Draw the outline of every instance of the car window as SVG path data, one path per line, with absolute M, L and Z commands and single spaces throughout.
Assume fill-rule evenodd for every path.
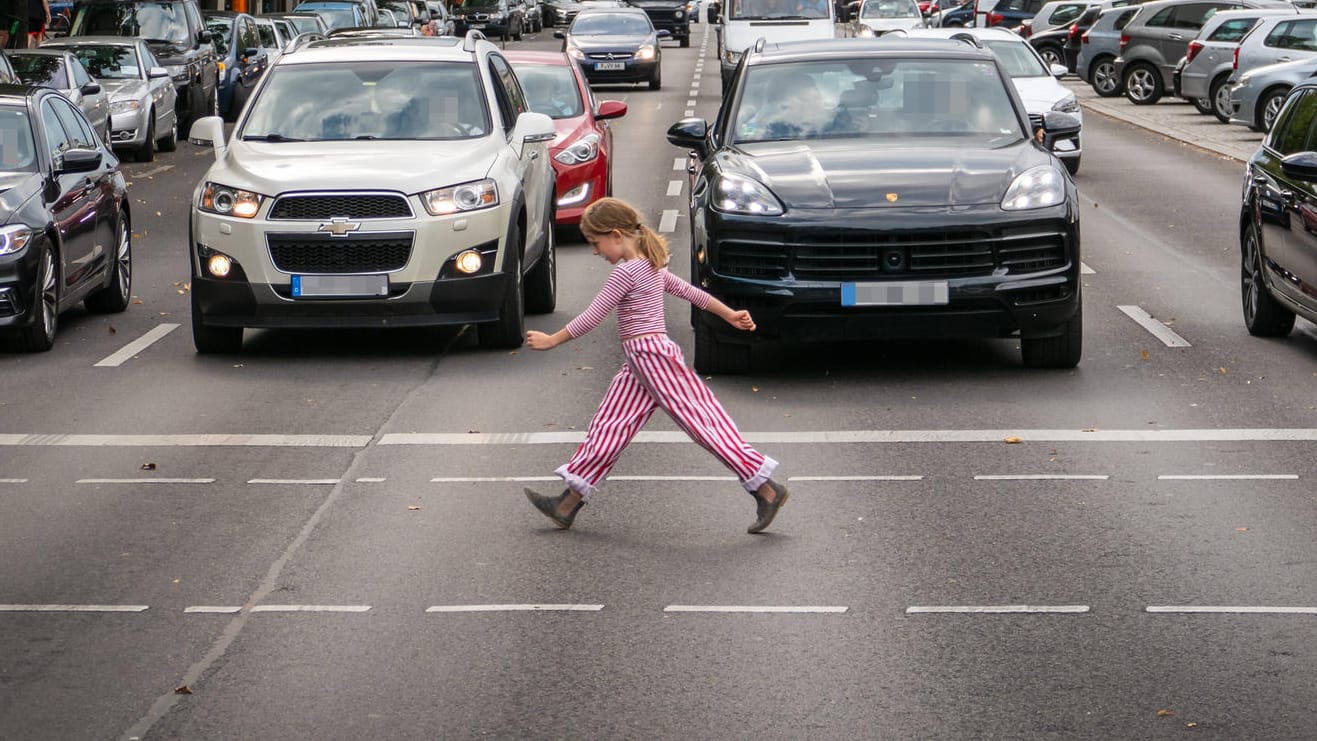
M 491 55 L 490 59 L 491 67 L 498 76 L 508 95 L 516 116 L 531 109 L 517 77 L 504 58 Z
M 76 113 L 73 104 L 61 98 L 49 101 L 74 147 L 91 149 L 97 147 L 96 136 L 94 132 L 81 116 Z
M 860 19 L 909 18 L 920 18 L 921 14 L 915 0 L 866 0 L 860 10 Z
M 1173 8 L 1173 18 L 1170 25 L 1175 28 L 1196 30 L 1201 28 L 1211 16 L 1217 12 L 1219 6 L 1212 4 L 1195 3 L 1175 6 Z
M 1052 25 L 1062 25 L 1078 18 L 1081 13 L 1086 9 L 1086 5 L 1063 5 L 1054 9 L 1049 20 Z
M 45 143 L 52 162 L 58 165 L 62 162 L 62 154 L 72 147 L 72 143 L 61 122 L 52 104 L 54 102 L 52 98 L 47 98 L 41 105 L 41 112 Z
M 255 23 L 250 19 L 242 19 L 239 34 L 240 45 L 238 49 L 239 55 L 245 55 L 247 49 L 257 49 L 261 46 L 259 37 L 255 27 Z
M 63 57 L 50 55 L 26 54 L 19 53 L 12 56 L 11 61 L 20 80 L 29 85 L 39 85 L 62 90 L 70 88 Z
M 503 79 L 493 67 L 493 57 L 490 57 L 490 70 L 491 82 L 494 89 L 496 102 L 505 131 L 510 133 L 515 124 L 518 113 L 515 108 L 510 95 L 504 85 Z
M 1134 8 L 1122 12 L 1116 19 L 1113 26 L 1115 30 L 1119 31 L 1124 29 L 1134 18 L 1139 12 L 1140 8 Z
M 1283 156 L 1302 151 L 1308 151 L 1314 144 L 1312 140 L 1312 129 L 1317 120 L 1317 91 L 1307 90 L 1289 101 L 1289 105 L 1284 109 L 1274 125 L 1270 137 L 1270 146 Z
M 15 107 L 0 107 L 0 171 L 10 172 L 21 171 L 34 171 L 36 167 L 35 147 L 32 136 L 31 126 L 26 110 Z
M 211 34 L 212 43 L 219 57 L 227 57 L 232 41 L 233 22 L 225 18 L 212 18 L 207 21 L 206 28 Z
M 70 34 L 74 36 L 91 35 L 105 35 L 135 37 L 169 42 L 187 47 L 192 46 L 184 4 L 167 0 L 154 0 L 137 2 L 81 3 L 75 6 L 76 13 Z
M 546 114 L 555 119 L 574 118 L 582 115 L 584 111 L 583 103 L 575 76 L 570 67 L 557 65 L 518 64 L 515 69 L 517 77 L 527 97 L 530 110 Z
M 78 45 L 69 48 L 70 52 L 78 59 L 89 74 L 98 79 L 139 79 L 141 71 L 134 51 L 131 47 L 107 45 L 101 46 Z
M 789 18 L 810 19 L 830 18 L 830 8 L 827 1 L 817 2 L 810 0 L 728 0 L 723 4 L 728 20 L 783 19 Z
M 1210 41 L 1239 42 L 1257 22 L 1259 18 L 1235 18 L 1223 22 L 1211 32 L 1206 40 Z
M 266 49 L 275 49 L 279 48 L 279 43 L 272 24 L 259 22 L 255 24 L 259 40 L 259 46 Z
M 486 136 L 490 131 L 490 120 L 475 66 L 467 63 L 426 62 L 403 65 L 381 62 L 332 63 L 276 66 L 268 73 L 269 79 L 251 105 L 241 136 L 246 139 L 273 137 L 306 141 L 454 139 L 465 139 Z
M 1296 20 L 1279 23 L 1267 36 L 1264 40 L 1264 45 L 1271 47 L 1304 51 L 1317 51 L 1317 20 Z
M 985 44 L 998 57 L 1009 76 L 1013 78 L 1038 77 L 1051 77 L 1050 70 L 1045 67 L 1039 58 L 1025 40 L 996 40 L 988 39 Z
M 1144 25 L 1151 27 L 1167 27 L 1172 25 L 1172 16 L 1175 10 L 1175 6 L 1164 8 L 1153 15 Z
M 73 77 L 74 86 L 79 88 L 87 84 L 92 82 L 91 78 L 87 73 L 81 62 L 75 59 L 70 62 L 68 66 L 72 73 Z

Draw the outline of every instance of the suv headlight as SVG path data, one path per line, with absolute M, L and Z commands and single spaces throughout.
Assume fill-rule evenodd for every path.
M 569 45 L 566 50 L 566 52 L 572 59 L 581 60 L 585 59 L 585 55 L 578 47 Z
M 140 109 L 140 102 L 137 100 L 120 100 L 116 101 L 111 101 L 110 108 L 112 114 L 126 113 Z
M 499 201 L 496 182 L 490 178 L 478 181 L 424 192 L 419 195 L 425 207 L 431 215 L 437 216 L 482 209 L 498 205 Z
M 713 206 L 722 212 L 770 216 L 781 215 L 784 211 L 783 206 L 765 185 L 755 180 L 738 175 L 724 174 L 718 178 L 713 189 Z
M 1002 208 L 1009 211 L 1034 209 L 1053 206 L 1063 202 L 1066 197 L 1065 179 L 1057 168 L 1047 165 L 1030 168 L 1017 176 L 1009 186 L 1001 203 Z
M 1074 94 L 1069 94 L 1052 106 L 1052 110 L 1061 112 L 1072 113 L 1079 113 L 1080 107 Z
M 730 65 L 737 65 L 744 53 L 730 50 L 724 50 L 723 55 L 723 61 Z
M 684 18 L 684 10 L 676 10 L 673 17 L 679 20 Z
M 636 59 L 645 61 L 654 59 L 656 54 L 654 46 L 646 44 L 638 47 L 635 57 Z
M 12 254 L 22 249 L 32 237 L 33 231 L 25 225 L 19 224 L 15 224 L 0 227 L 0 255 Z
M 255 218 L 266 196 L 260 194 L 212 182 L 206 182 L 203 187 L 198 207 L 202 211 L 225 216 L 233 216 L 245 219 Z
M 574 165 L 583 163 L 593 160 L 598 156 L 600 139 L 598 134 L 592 133 L 584 136 L 555 155 L 554 159 L 563 165 Z

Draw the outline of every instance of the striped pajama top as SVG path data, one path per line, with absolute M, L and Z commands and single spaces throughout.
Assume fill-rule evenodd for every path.
M 712 298 L 709 294 L 663 268 L 657 270 L 644 258 L 621 261 L 615 266 L 598 294 L 584 311 L 566 325 L 566 330 L 572 338 L 578 338 L 593 329 L 616 307 L 619 336 L 623 339 L 645 334 L 666 332 L 663 298 L 665 292 L 686 300 L 702 310 L 707 309 Z

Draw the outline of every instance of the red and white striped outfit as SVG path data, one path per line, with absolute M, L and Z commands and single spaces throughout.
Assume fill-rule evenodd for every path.
M 754 492 L 770 477 L 778 462 L 759 453 L 744 441 L 732 420 L 701 378 L 686 365 L 680 347 L 667 337 L 662 303 L 665 291 L 706 310 L 712 296 L 663 269 L 656 269 L 644 258 L 619 262 L 589 307 L 565 327 L 574 339 L 595 328 L 615 307 L 626 361 L 614 377 L 589 427 L 586 438 L 569 462 L 554 471 L 574 490 L 587 499 L 609 472 L 624 449 L 657 408 L 663 409 L 692 439 L 713 454 L 738 476 L 747 491 Z

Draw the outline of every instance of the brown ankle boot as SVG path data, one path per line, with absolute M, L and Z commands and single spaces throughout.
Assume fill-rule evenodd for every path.
M 524 493 L 533 505 L 542 513 L 551 520 L 561 529 L 567 530 L 572 526 L 575 517 L 585 502 L 584 498 L 565 516 L 559 515 L 558 510 L 561 503 L 570 492 L 570 488 L 566 489 L 559 495 L 555 497 L 548 497 L 540 494 L 529 488 L 524 488 Z
M 768 528 L 779 510 L 786 501 L 790 493 L 788 488 L 770 479 L 767 483 L 775 493 L 775 498 L 771 503 L 765 500 L 756 492 L 752 493 L 757 503 L 757 520 L 748 528 L 747 532 L 753 534 L 759 533 Z

